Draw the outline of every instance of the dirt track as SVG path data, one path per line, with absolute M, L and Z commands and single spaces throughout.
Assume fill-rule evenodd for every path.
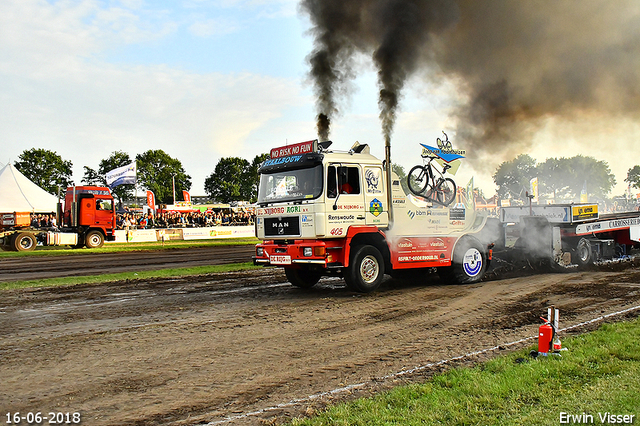
M 171 249 L 160 251 L 140 251 L 113 253 L 88 253 L 52 256 L 9 257 L 0 259 L 0 282 L 74 276 L 91 275 L 135 271 L 139 271 L 235 263 L 250 262 L 255 250 L 255 245 L 230 245 L 228 246 L 217 246 Z
M 0 408 L 1 412 L 81 412 L 84 425 L 166 425 L 279 423 L 295 415 L 314 412 L 328 401 L 366 394 L 401 382 L 420 381 L 442 367 L 424 368 L 412 374 L 393 375 L 394 373 L 535 335 L 540 319 L 550 303 L 560 308 L 563 327 L 640 304 L 640 269 L 630 264 L 603 267 L 596 271 L 547 274 L 497 279 L 474 285 L 458 286 L 443 285 L 434 273 L 418 284 L 388 279 L 375 294 L 363 295 L 347 291 L 341 279 L 323 279 L 316 288 L 306 292 L 286 284 L 282 271 L 272 269 L 198 277 L 187 280 L 164 280 L 62 288 L 7 291 L 0 293 Z M 337 389 L 341 391 L 319 397 L 306 397 Z M 468 358 L 469 363 L 494 354 Z M 355 384 L 354 389 L 340 389 Z

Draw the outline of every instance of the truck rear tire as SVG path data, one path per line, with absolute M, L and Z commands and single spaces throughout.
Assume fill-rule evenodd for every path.
M 379 250 L 373 246 L 365 245 L 360 247 L 356 247 L 351 255 L 349 267 L 346 269 L 344 277 L 347 286 L 350 290 L 365 293 L 371 292 L 377 289 L 381 283 L 384 275 L 384 260 Z
M 18 233 L 12 237 L 11 246 L 13 251 L 19 251 L 17 252 L 26 251 L 31 251 L 35 250 L 37 243 L 35 236 L 33 234 L 21 232 L 22 233 Z
M 575 263 L 580 267 L 588 266 L 593 261 L 591 247 L 589 240 L 585 238 L 581 238 L 577 243 L 573 261 Z
M 291 284 L 297 287 L 302 288 L 310 288 L 314 286 L 318 282 L 322 275 L 322 271 L 315 271 L 307 267 L 300 268 L 285 268 L 285 273 L 288 280 Z
M 91 231 L 86 234 L 85 241 L 86 247 L 91 249 L 94 248 L 99 248 L 103 246 L 104 242 L 104 237 L 101 232 L 97 231 Z
M 460 239 L 454 250 L 452 264 L 448 267 L 438 268 L 439 274 L 443 280 L 453 284 L 467 284 L 481 282 L 487 267 L 486 255 L 479 241 L 473 237 L 467 236 Z

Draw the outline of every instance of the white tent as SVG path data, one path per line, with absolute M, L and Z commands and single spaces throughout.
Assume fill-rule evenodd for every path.
M 0 213 L 19 212 L 26 212 L 45 213 L 56 212 L 58 199 L 55 196 L 50 194 L 31 181 L 9 163 L 0 170 Z

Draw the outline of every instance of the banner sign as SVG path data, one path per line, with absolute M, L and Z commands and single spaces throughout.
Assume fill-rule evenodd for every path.
M 592 205 L 583 205 L 573 206 L 572 211 L 573 221 L 577 221 L 591 219 L 597 219 L 599 216 L 597 203 Z
M 111 188 L 114 188 L 120 185 L 125 184 L 136 184 L 137 180 L 137 174 L 136 163 L 135 161 L 130 164 L 107 172 L 105 176 L 107 185 Z
M 153 192 L 148 190 L 147 191 L 147 204 L 151 209 L 155 211 L 155 197 Z
M 538 177 L 537 177 L 530 179 L 530 195 L 534 197 L 530 200 L 533 202 L 537 203 L 538 201 L 539 190 L 538 189 Z
M 311 140 L 313 141 L 308 141 L 291 145 L 271 149 L 270 154 L 270 158 L 273 159 L 287 156 L 296 155 L 314 152 L 316 147 L 317 140 Z
M 148 242 L 178 240 L 190 240 L 232 238 L 250 238 L 255 237 L 255 228 L 252 224 L 242 226 L 219 226 L 196 228 L 178 228 L 156 229 L 147 229 L 115 230 L 115 242 Z
M 422 155 L 435 155 L 443 160 L 448 163 L 457 159 L 465 158 L 463 154 L 467 154 L 465 150 L 446 149 L 442 149 L 438 148 L 428 145 L 420 143 L 423 148 Z
M 576 235 L 581 235 L 602 232 L 607 232 L 629 228 L 630 231 L 637 232 L 640 225 L 640 218 L 627 218 L 625 219 L 617 219 L 605 221 L 601 221 L 596 223 L 584 224 L 578 225 L 576 228 Z M 632 237 L 632 240 L 637 240 Z
M 188 191 L 184 190 L 182 191 L 183 195 L 183 198 L 185 203 L 191 203 L 191 197 Z

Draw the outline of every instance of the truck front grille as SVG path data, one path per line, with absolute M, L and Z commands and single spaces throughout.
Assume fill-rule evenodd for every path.
M 293 216 L 289 217 L 264 218 L 265 230 L 265 236 L 275 236 L 279 237 L 286 236 L 300 236 L 300 222 L 298 216 Z

